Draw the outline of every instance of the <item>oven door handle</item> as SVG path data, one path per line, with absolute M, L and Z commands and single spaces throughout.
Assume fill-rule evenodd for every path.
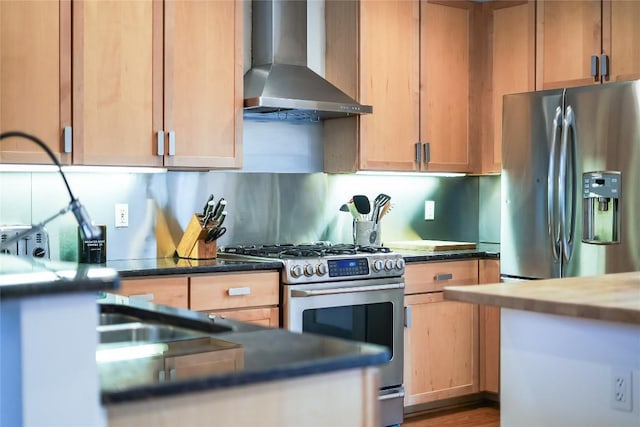
M 366 292 L 397 289 L 403 288 L 403 283 L 397 283 L 395 284 L 364 286 L 354 287 L 336 288 L 317 290 L 291 290 L 291 297 L 309 297 L 325 295 L 339 294 L 359 292 Z

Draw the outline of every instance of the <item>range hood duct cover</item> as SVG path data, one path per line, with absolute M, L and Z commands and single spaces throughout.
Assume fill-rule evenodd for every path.
M 307 0 L 252 0 L 252 68 L 244 75 L 244 114 L 246 118 L 312 121 L 368 113 L 372 113 L 372 107 L 360 104 L 329 82 L 307 67 Z

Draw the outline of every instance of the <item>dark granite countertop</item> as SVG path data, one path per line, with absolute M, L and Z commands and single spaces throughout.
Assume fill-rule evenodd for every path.
M 216 259 L 204 260 L 194 260 L 175 258 L 116 260 L 108 261 L 106 266 L 119 272 L 120 276 L 124 278 L 166 275 L 227 272 L 267 270 L 279 270 L 283 264 L 277 260 L 267 260 L 261 261 L 240 259 L 236 257 L 222 255 Z M 406 262 L 419 262 L 449 260 L 473 258 L 499 259 L 500 249 L 499 244 L 479 243 L 475 250 L 462 250 L 429 252 L 421 251 L 399 250 L 397 248 L 394 252 L 402 254 Z
M 281 329 L 268 328 L 220 317 L 210 319 L 206 314 L 139 301 L 130 301 L 126 298 L 108 293 L 105 298 L 99 300 L 102 312 L 115 312 L 144 318 L 148 320 L 198 330 L 211 336 L 213 343 L 240 345 L 242 349 L 242 366 L 233 370 L 175 380 L 159 381 L 157 372 L 150 374 L 153 358 L 139 359 L 119 365 L 99 364 L 101 372 L 101 394 L 103 404 L 113 404 L 148 398 L 271 381 L 355 368 L 379 365 L 389 361 L 390 353 L 385 347 L 311 334 L 300 334 Z
M 108 261 L 106 266 L 118 271 L 122 278 L 164 275 L 230 272 L 281 269 L 282 263 L 278 261 L 263 261 L 235 260 L 218 258 L 205 260 L 193 260 L 170 257 L 164 258 L 119 260 Z
M 500 259 L 500 245 L 491 243 L 478 243 L 476 249 L 470 250 L 435 251 L 434 252 L 424 251 L 415 251 L 400 249 L 393 250 L 395 252 L 400 253 L 407 263 L 414 262 L 443 261 L 462 259 L 478 258 L 489 259 Z
M 13 256 L 0 253 L 0 299 L 18 298 L 50 294 L 82 293 L 118 289 L 120 281 L 118 274 L 115 270 L 94 265 L 52 261 L 39 258 Z

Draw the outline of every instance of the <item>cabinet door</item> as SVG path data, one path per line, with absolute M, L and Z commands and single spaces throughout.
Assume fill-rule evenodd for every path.
M 159 304 L 182 308 L 188 308 L 188 277 L 164 277 L 162 278 L 123 279 L 121 283 L 121 287 L 117 292 L 118 294 Z
M 242 2 L 231 0 L 209 1 L 178 1 L 168 0 L 165 4 L 165 41 L 164 128 L 170 133 L 169 152 L 165 159 L 166 166 L 201 167 L 241 167 L 241 160 L 243 84 L 242 71 Z M 172 146 L 175 134 L 175 151 Z
M 415 159 L 415 145 L 419 140 L 419 3 L 414 0 L 365 0 L 360 2 L 360 102 L 373 105 L 373 113 L 360 117 L 360 169 L 374 170 L 414 171 L 417 166 Z
M 189 379 L 211 375 L 218 373 L 227 373 L 240 370 L 244 365 L 244 354 L 241 347 L 233 348 L 219 349 L 212 351 L 168 357 L 165 358 L 165 370 L 168 374 L 168 379 L 172 380 Z
M 481 305 L 479 308 L 480 344 L 480 390 L 498 394 L 499 390 L 500 379 L 499 375 L 500 369 L 500 308 L 493 306 L 485 306 Z M 479 284 L 497 283 L 500 281 L 499 260 L 480 260 L 479 275 Z
M 421 5 L 421 48 L 420 137 L 422 142 L 429 144 L 429 155 L 423 164 L 423 169 L 431 171 L 470 171 L 469 132 L 469 95 L 471 3 L 463 1 L 452 1 L 438 3 L 422 0 Z
M 162 166 L 162 157 L 157 155 L 157 141 L 153 134 L 153 129 L 160 129 L 159 125 L 153 122 L 153 106 L 159 95 L 153 93 L 155 72 L 154 65 L 154 55 L 161 55 L 162 51 L 153 50 L 154 27 L 162 24 L 162 3 L 148 0 L 130 1 L 105 0 L 74 2 L 73 13 L 73 162 L 77 164 L 99 165 Z
M 22 131 L 38 137 L 49 147 L 61 163 L 70 163 L 70 154 L 65 154 L 62 138 L 62 129 L 71 124 L 71 1 L 0 1 L 0 132 L 13 131 Z M 52 163 L 44 151 L 32 142 L 17 137 L 0 141 L 0 163 Z
M 279 311 L 278 307 L 263 307 L 261 308 L 235 310 L 218 310 L 212 313 L 214 314 L 244 322 L 256 324 L 262 326 L 276 328 L 280 327 L 279 320 Z
M 601 0 L 570 0 L 566 1 L 554 0 L 537 1 L 537 25 L 536 90 L 542 90 L 547 89 L 578 86 L 599 83 L 599 72 L 595 77 L 592 73 L 591 64 L 593 55 L 599 57 L 601 50 Z
M 238 309 L 273 306 L 277 306 L 279 301 L 279 275 L 277 271 L 271 272 L 223 273 L 194 276 L 190 278 L 190 309 L 195 310 L 203 310 L 212 311 L 228 309 Z
M 477 305 L 443 300 L 442 292 L 410 295 L 405 296 L 408 321 L 405 330 L 405 362 L 404 366 L 405 406 L 410 406 L 455 397 L 467 395 L 478 391 L 478 334 L 477 330 L 478 312 Z
M 482 173 L 501 172 L 502 138 L 502 118 L 503 96 L 507 94 L 531 91 L 535 90 L 535 1 L 523 1 L 521 2 L 494 2 L 490 3 L 489 25 L 491 48 L 492 116 L 492 135 L 489 139 L 489 143 L 483 147 L 482 160 L 483 165 Z
M 606 0 L 603 3 L 603 54 L 609 55 L 609 74 L 603 77 L 605 81 L 622 81 L 640 79 L 640 32 L 636 29 L 640 19 L 640 1 Z

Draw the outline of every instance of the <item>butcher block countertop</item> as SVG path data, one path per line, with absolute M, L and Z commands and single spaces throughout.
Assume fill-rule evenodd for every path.
M 636 324 L 640 324 L 640 271 L 589 277 L 577 277 L 557 279 L 535 280 L 525 282 L 493 284 L 474 286 L 450 286 L 444 288 L 444 298 L 447 299 L 513 309 L 599 320 Z

